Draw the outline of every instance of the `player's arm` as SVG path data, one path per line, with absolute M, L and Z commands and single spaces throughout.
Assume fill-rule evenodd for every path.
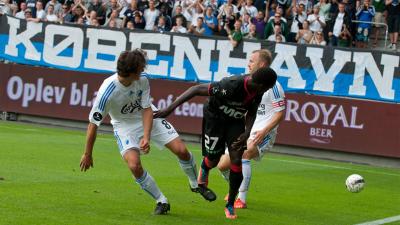
M 93 167 L 93 159 L 92 155 L 93 149 L 97 134 L 97 130 L 108 113 L 109 109 L 109 102 L 105 96 L 106 90 L 110 90 L 113 86 L 109 84 L 105 84 L 103 83 L 98 92 L 91 110 L 89 114 L 89 124 L 87 128 L 86 141 L 85 149 L 84 153 L 81 158 L 80 167 L 81 171 L 85 171 L 92 167 Z
M 143 126 L 144 134 L 143 132 L 143 137 L 140 141 L 140 150 L 145 154 L 147 154 L 149 152 L 150 148 L 150 138 L 153 120 L 153 112 L 150 106 L 149 108 L 145 108 L 142 113 Z
M 156 118 L 164 118 L 168 116 L 171 113 L 179 106 L 185 102 L 196 96 L 209 96 L 209 84 L 201 84 L 190 87 L 189 89 L 188 89 L 166 108 L 159 111 L 153 116 Z
M 285 112 L 286 111 L 282 110 L 278 112 L 277 112 L 273 115 L 271 119 L 262 130 L 256 132 L 255 136 L 256 137 L 252 140 L 257 144 L 261 143 L 265 136 L 272 130 L 284 119 Z
M 97 125 L 93 123 L 89 123 L 88 127 L 87 128 L 86 140 L 85 151 L 81 158 L 80 165 L 81 171 L 85 171 L 89 169 L 91 167 L 93 167 L 93 160 L 92 155 L 93 149 L 97 134 Z
M 245 121 L 246 123 L 245 132 L 243 133 L 245 140 L 246 141 L 250 135 L 251 130 L 253 125 L 256 118 L 258 108 L 258 104 L 252 107 L 249 110 L 246 114 Z
M 283 90 L 281 86 L 277 85 L 273 87 L 273 91 L 269 93 L 268 97 L 271 102 L 273 108 L 271 109 L 275 112 L 274 113 L 270 120 L 265 124 L 264 128 L 256 132 L 253 141 L 257 144 L 261 143 L 265 136 L 275 128 L 279 123 L 283 121 L 285 113 L 286 106 L 285 95 Z
M 232 148 L 236 150 L 244 150 L 246 147 L 246 142 L 250 135 L 251 130 L 255 120 L 257 114 L 258 104 L 255 104 L 255 106 L 251 107 L 246 114 L 245 123 L 245 132 L 240 135 L 236 141 L 232 144 Z

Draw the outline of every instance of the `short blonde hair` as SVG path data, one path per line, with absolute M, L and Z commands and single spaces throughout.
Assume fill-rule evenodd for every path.
M 266 49 L 259 49 L 261 50 L 257 50 L 253 51 L 253 55 L 255 53 L 259 53 L 259 60 L 264 62 L 268 65 L 266 66 L 270 66 L 272 62 L 272 55 L 270 51 Z

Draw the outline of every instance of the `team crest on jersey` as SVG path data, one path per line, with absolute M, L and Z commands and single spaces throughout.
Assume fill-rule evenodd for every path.
M 142 109 L 143 109 L 139 102 L 140 101 L 136 101 L 135 103 L 132 102 L 127 104 L 122 107 L 121 112 L 123 114 L 133 113 L 136 109 L 138 111 Z
M 97 112 L 96 111 L 93 115 L 93 119 L 96 121 L 101 121 L 102 120 L 102 116 L 101 113 Z
M 213 94 L 215 94 L 219 92 L 219 88 L 215 87 L 214 86 L 211 90 Z

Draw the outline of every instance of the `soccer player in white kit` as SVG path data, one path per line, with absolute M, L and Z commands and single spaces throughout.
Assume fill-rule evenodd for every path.
M 242 156 L 242 167 L 243 179 L 239 189 L 239 194 L 234 204 L 234 208 L 247 208 L 246 200 L 251 178 L 251 167 L 250 160 L 253 159 L 257 161 L 261 160 L 266 151 L 271 150 L 276 139 L 278 125 L 283 120 L 285 107 L 286 105 L 284 92 L 282 87 L 277 80 L 274 87 L 266 92 L 264 94 L 258 108 L 257 115 L 251 130 L 250 135 L 247 141 L 247 147 Z M 227 180 L 229 180 L 229 168 L 230 162 L 229 155 L 225 153 L 221 158 L 221 160 L 218 166 L 223 176 Z M 258 59 L 252 59 L 248 66 L 250 71 L 259 68 Z M 272 58 L 269 52 L 265 54 Z M 271 62 L 272 59 L 267 61 Z
M 171 209 L 167 199 L 157 186 L 155 180 L 142 166 L 140 158 L 140 154 L 147 154 L 150 150 L 150 139 L 160 147 L 165 146 L 173 152 L 178 157 L 180 166 L 189 178 L 189 183 L 192 191 L 199 193 L 207 200 L 211 201 L 216 196 L 211 190 L 205 189 L 198 186 L 195 160 L 182 141 L 172 125 L 164 119 L 153 119 L 153 109 L 157 109 L 151 105 L 150 96 L 150 89 L 148 79 L 140 74 L 145 70 L 146 62 L 146 57 L 143 51 L 137 49 L 135 50 L 122 52 L 118 59 L 117 66 L 117 73 L 104 80 L 101 86 L 89 116 L 89 124 L 87 130 L 87 134 L 85 151 L 81 159 L 80 166 L 82 171 L 86 171 L 93 166 L 92 152 L 97 133 L 97 129 L 105 117 L 109 114 L 121 156 L 124 158 L 136 181 L 157 203 L 154 212 L 155 215 L 165 214 Z

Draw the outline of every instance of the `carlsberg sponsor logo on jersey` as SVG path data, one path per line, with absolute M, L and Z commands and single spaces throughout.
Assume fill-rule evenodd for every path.
M 238 119 L 243 118 L 244 114 L 245 113 L 236 110 L 232 108 L 227 107 L 226 105 L 223 105 L 218 108 L 221 110 L 227 115 L 231 117 L 237 118 Z
M 132 102 L 123 106 L 123 109 L 122 107 L 121 112 L 122 114 L 133 113 L 135 110 L 136 109 L 139 111 L 143 109 L 139 102 L 140 101 L 136 101 L 135 103 Z

